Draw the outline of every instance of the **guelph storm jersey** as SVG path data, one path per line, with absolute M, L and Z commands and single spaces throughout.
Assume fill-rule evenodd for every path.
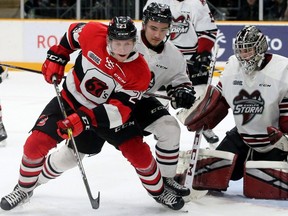
M 199 54 L 205 50 L 210 51 L 214 44 L 216 39 L 217 29 L 214 19 L 207 4 L 206 0 L 187 0 L 183 1 L 173 0 L 148 0 L 143 10 L 150 4 L 153 2 L 169 5 L 173 18 L 170 39 L 176 46 L 184 55 L 186 59 L 190 59 L 192 55 L 197 51 Z
M 148 91 L 151 93 L 155 93 L 162 85 L 166 86 L 171 85 L 172 87 L 176 87 L 180 85 L 185 84 L 192 85 L 192 84 L 187 75 L 186 68 L 186 62 L 183 56 L 171 42 L 167 41 L 163 44 L 162 44 L 154 50 L 150 46 L 150 49 L 148 43 L 146 40 L 144 35 L 140 35 L 143 34 L 143 31 L 138 32 L 138 38 L 139 40 L 136 45 L 137 51 L 143 55 L 148 64 L 152 74 L 152 76 Z
M 226 65 L 217 87 L 222 93 L 232 110 L 234 119 L 239 133 L 247 145 L 259 152 L 266 152 L 272 149 L 274 147 L 270 143 L 267 133 L 267 126 L 273 126 L 282 130 L 280 131 L 287 133 L 288 131 L 287 123 L 288 119 L 288 59 L 284 57 L 275 54 L 271 55 L 266 54 L 266 58 L 271 59 L 265 67 L 259 71 L 255 71 L 252 75 L 248 75 L 241 71 L 238 60 L 232 55 Z
M 151 74 L 145 59 L 137 52 L 132 53 L 128 59 L 123 62 L 119 62 L 109 54 L 107 46 L 107 26 L 97 22 L 90 22 L 86 24 L 74 24 L 70 25 L 69 30 L 61 40 L 60 44 L 71 50 L 82 49 L 76 60 L 74 68 L 67 74 L 63 87 L 64 91 L 62 93 L 63 98 L 68 102 L 70 106 L 76 110 L 82 106 L 91 110 L 96 119 L 98 126 L 113 128 L 123 124 L 130 116 L 130 111 L 134 108 L 136 101 L 140 99 L 144 91 L 148 88 L 151 76 Z M 141 76 L 141 81 L 138 80 Z

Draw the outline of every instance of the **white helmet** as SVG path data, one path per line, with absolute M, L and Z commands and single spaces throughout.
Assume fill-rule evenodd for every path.
M 234 53 L 238 60 L 239 60 L 240 64 L 244 70 L 245 73 L 250 74 L 256 69 L 260 66 L 264 58 L 264 55 L 268 49 L 268 45 L 266 39 L 266 38 L 262 32 L 254 26 L 245 26 L 244 28 L 237 33 L 236 38 L 234 45 Z M 243 59 L 240 54 L 243 49 L 249 50 L 254 49 L 254 54 L 247 59 Z

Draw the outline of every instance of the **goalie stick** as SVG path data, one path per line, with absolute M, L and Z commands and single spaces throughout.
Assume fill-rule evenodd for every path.
M 90 187 L 88 183 L 87 177 L 80 157 L 79 152 L 77 148 L 76 143 L 73 136 L 72 131 L 73 130 L 69 128 L 68 131 L 68 136 L 70 141 L 71 139 L 73 151 L 77 161 L 78 166 L 81 172 L 83 181 L 89 198 L 91 205 L 93 209 L 98 209 L 100 205 L 100 192 L 98 192 L 98 197 L 94 199 L 91 192 Z M 61 96 L 60 91 L 58 86 L 56 77 L 54 75 L 53 78 L 53 82 L 56 93 L 57 99 L 63 116 L 64 120 L 67 116 L 64 106 Z
M 192 186 L 195 173 L 196 166 L 200 145 L 202 136 L 203 128 L 195 132 L 195 135 L 192 147 L 190 161 L 186 174 L 185 181 L 184 185 L 192 191 Z M 212 51 L 212 57 L 209 68 L 209 74 L 208 85 L 212 83 L 213 72 L 215 67 L 219 45 L 217 44 L 216 43 Z M 176 114 L 179 120 L 184 124 L 186 118 L 191 111 L 192 110 L 196 108 L 195 104 L 193 107 L 187 110 L 183 111 L 184 109 Z M 181 121 L 179 118 L 180 117 L 181 117 Z

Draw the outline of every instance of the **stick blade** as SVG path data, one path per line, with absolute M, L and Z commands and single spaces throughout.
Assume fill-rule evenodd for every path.
M 91 205 L 93 209 L 98 209 L 100 206 L 100 190 L 98 193 L 98 197 L 94 199 L 93 197 L 89 197 Z

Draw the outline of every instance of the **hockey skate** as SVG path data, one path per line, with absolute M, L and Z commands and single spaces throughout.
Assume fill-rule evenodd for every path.
M 27 193 L 19 189 L 18 183 L 14 188 L 14 190 L 9 194 L 5 196 L 1 199 L 1 201 L 0 205 L 3 210 L 10 210 L 14 208 L 20 204 L 22 204 L 28 202 L 30 197 L 33 195 L 33 191 Z
M 219 141 L 219 137 L 214 133 L 212 129 L 208 129 L 204 131 L 203 130 L 203 134 L 207 142 L 213 144 L 213 143 L 217 143 Z
M 0 145 L 1 147 L 6 145 L 6 141 L 5 141 L 7 138 L 7 133 L 3 124 L 3 122 L 0 122 Z
M 182 197 L 178 196 L 173 193 L 171 193 L 169 189 L 164 188 L 164 190 L 162 194 L 154 198 L 157 202 L 162 204 L 166 206 L 171 209 L 175 210 L 179 210 L 183 207 L 185 203 Z
M 180 184 L 176 181 L 175 182 L 174 178 L 169 178 L 163 177 L 163 180 L 165 188 L 166 188 L 172 192 L 179 196 L 186 196 L 190 195 L 190 189 Z

